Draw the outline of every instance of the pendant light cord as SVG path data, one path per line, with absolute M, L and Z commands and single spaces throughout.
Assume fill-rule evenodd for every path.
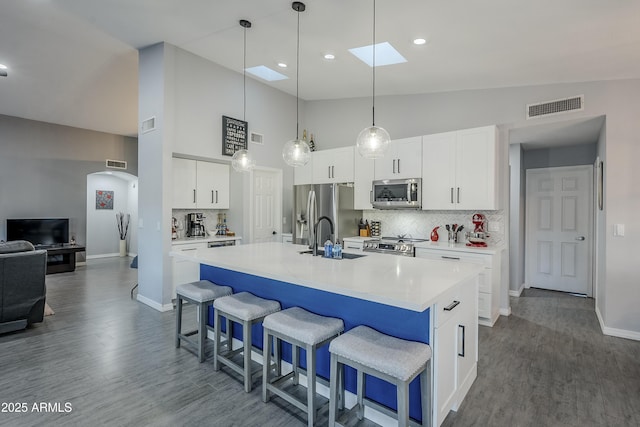
M 375 71 L 376 47 L 375 45 L 376 41 L 376 0 L 373 0 L 373 43 L 372 47 L 373 53 L 373 62 L 372 69 L 373 67 L 372 75 L 373 73 L 372 106 L 372 126 L 375 126 L 375 89 L 376 75 Z
M 300 53 L 299 55 L 300 49 L 300 11 L 297 11 L 297 50 L 296 55 L 297 59 L 296 68 L 296 140 L 299 140 L 299 66 L 300 62 L 299 59 Z
M 247 28 L 245 25 L 244 30 L 244 41 L 243 52 L 244 50 L 243 59 L 243 121 L 246 121 L 246 49 Z

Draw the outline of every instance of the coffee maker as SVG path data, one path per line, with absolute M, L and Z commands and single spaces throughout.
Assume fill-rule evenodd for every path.
M 201 237 L 205 236 L 204 221 L 204 217 L 202 213 L 190 213 L 186 215 L 187 230 L 189 237 Z

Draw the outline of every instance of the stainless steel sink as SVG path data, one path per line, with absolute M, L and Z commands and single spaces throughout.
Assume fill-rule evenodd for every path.
M 343 255 L 343 259 L 355 259 L 366 256 L 366 255 L 362 254 L 358 254 L 348 253 L 343 252 L 342 255 Z M 307 250 L 303 251 L 298 252 L 301 254 L 313 254 L 313 250 Z M 319 248 L 317 252 L 318 256 L 323 256 L 324 254 L 324 250 Z

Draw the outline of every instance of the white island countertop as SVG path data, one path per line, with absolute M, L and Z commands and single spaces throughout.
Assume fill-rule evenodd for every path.
M 308 250 L 308 246 L 277 243 L 259 243 L 225 247 L 224 251 L 210 248 L 187 252 L 171 251 L 171 256 L 203 264 L 289 283 L 411 310 L 422 312 L 435 303 L 439 297 L 462 282 L 480 274 L 482 266 L 471 263 L 454 263 L 392 255 L 371 253 L 356 259 L 334 260 L 308 254 L 299 254 L 300 251 Z

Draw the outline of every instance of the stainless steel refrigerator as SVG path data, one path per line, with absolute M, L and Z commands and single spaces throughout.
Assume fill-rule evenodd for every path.
M 334 244 L 336 239 L 341 242 L 346 237 L 358 236 L 358 222 L 362 217 L 362 210 L 354 210 L 354 191 L 352 184 L 311 184 L 294 186 L 293 209 L 293 242 L 297 244 L 309 244 L 314 241 L 313 228 L 319 217 L 328 216 L 334 224 L 334 235 L 330 235 L 330 227 L 327 221 L 322 221 L 318 227 L 318 243 L 321 248 L 325 241 L 330 238 Z

